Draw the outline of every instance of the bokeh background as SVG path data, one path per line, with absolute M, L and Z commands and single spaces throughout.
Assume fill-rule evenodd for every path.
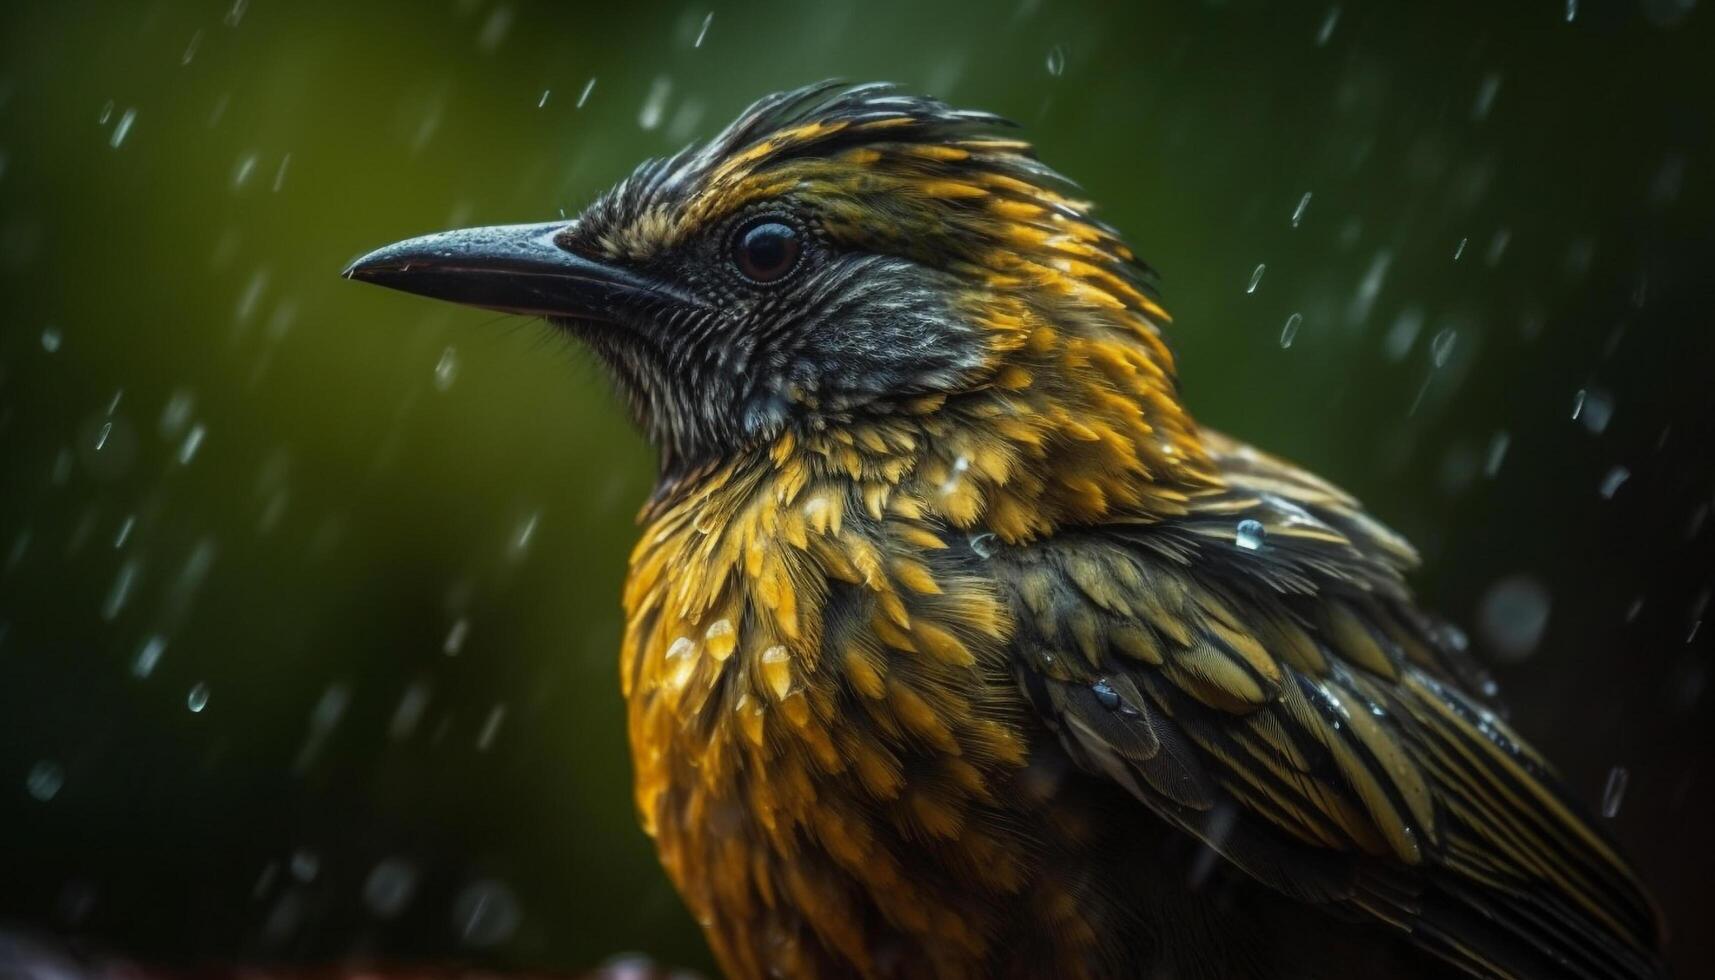
M 708 958 L 633 821 L 616 668 L 619 581 L 653 464 L 589 360 L 534 322 L 438 306 L 338 279 L 347 260 L 386 241 L 443 227 L 570 216 L 638 161 L 709 134 L 758 94 L 821 78 L 884 79 L 1014 117 L 1159 268 L 1189 399 L 1204 420 L 1307 464 L 1351 488 L 1422 547 L 1424 598 L 1467 626 L 1523 729 L 1562 764 L 1572 791 L 1602 811 L 1668 909 L 1681 976 L 1711 976 L 1711 661 L 1715 412 L 1712 12 L 1688 0 L 1537 0 L 1507 4 L 1201 3 L 529 3 L 522 0 L 17 2 L 0 12 L 0 919 L 163 961 L 305 962 L 352 956 L 576 969 L 629 949 L 700 968 Z

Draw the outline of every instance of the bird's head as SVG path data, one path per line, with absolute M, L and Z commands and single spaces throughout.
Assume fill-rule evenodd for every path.
M 1178 404 L 1171 360 L 1157 326 L 1167 318 L 1151 296 L 1150 272 L 1112 230 L 996 116 L 899 94 L 889 86 L 821 84 L 761 99 L 709 143 L 642 165 L 572 221 L 472 229 L 425 236 L 380 249 L 351 266 L 348 277 L 498 311 L 544 316 L 594 349 L 619 383 L 639 424 L 661 451 L 667 481 L 707 463 L 769 446 L 788 432 L 800 438 L 916 415 L 952 413 L 1006 421 L 1021 452 L 1062 441 L 1110 443 L 1112 466 L 1157 479 L 1197 453 L 1194 428 Z

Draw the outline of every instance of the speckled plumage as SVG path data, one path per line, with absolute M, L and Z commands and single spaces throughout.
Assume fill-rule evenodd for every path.
M 664 463 L 630 566 L 622 670 L 642 823 L 730 977 L 769 977 L 1320 977 L 1657 977 L 1656 915 L 1630 871 L 1537 754 L 1488 707 L 1451 631 L 1415 607 L 1403 576 L 1417 561 L 1411 547 L 1328 482 L 1196 424 L 1182 402 L 1147 269 L 1074 191 L 991 118 L 878 87 L 820 86 L 764 99 L 705 147 L 642 167 L 557 238 L 564 248 L 670 283 L 689 299 L 611 322 L 564 321 L 607 361 Z M 805 231 L 807 265 L 779 287 L 749 285 L 721 271 L 731 226 L 753 214 L 779 214 Z

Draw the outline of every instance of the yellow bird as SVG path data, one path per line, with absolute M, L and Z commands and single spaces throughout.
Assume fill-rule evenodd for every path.
M 622 672 L 641 821 L 726 972 L 733 978 L 1357 978 L 1361 977 L 1638 978 L 1661 976 L 1658 917 L 1631 870 L 1542 758 L 1492 710 L 1453 630 L 1417 607 L 1406 584 L 1413 548 L 1328 481 L 1197 424 L 1182 400 L 1150 271 L 1111 227 L 997 118 L 877 86 L 822 84 L 761 99 L 708 144 L 644 164 L 573 221 L 449 232 L 399 243 L 359 260 L 349 277 L 479 307 L 538 316 L 587 344 L 611 371 L 662 462 L 626 583 Z

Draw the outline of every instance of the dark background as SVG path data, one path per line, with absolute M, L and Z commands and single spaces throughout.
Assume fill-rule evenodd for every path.
M 120 3 L 7 3 L 0 15 L 0 916 L 159 959 L 315 960 L 352 954 L 573 968 L 634 948 L 691 966 L 707 957 L 633 821 L 616 673 L 619 581 L 652 465 L 590 362 L 533 322 L 453 309 L 340 281 L 336 272 L 360 251 L 419 231 L 570 215 L 641 159 L 710 133 L 758 94 L 831 75 L 885 79 L 1012 116 L 1160 270 L 1189 400 L 1203 420 L 1309 465 L 1353 490 L 1424 550 L 1423 598 L 1468 626 L 1525 732 L 1562 765 L 1575 795 L 1618 807 L 1609 822 L 1669 913 L 1680 977 L 1711 976 L 1711 666 L 1715 403 L 1712 12 L 1685 0 L 1408 4 L 1212 2 L 730 5 L 525 3 L 517 1 Z

